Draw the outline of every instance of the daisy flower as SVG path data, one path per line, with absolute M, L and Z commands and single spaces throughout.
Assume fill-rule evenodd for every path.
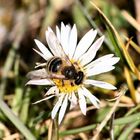
M 92 29 L 87 32 L 77 44 L 77 29 L 75 23 L 72 28 L 68 25 L 65 26 L 62 22 L 60 30 L 56 25 L 56 35 L 49 26 L 46 32 L 46 38 L 48 47 L 44 46 L 39 40 L 35 39 L 35 43 L 39 49 L 39 51 L 35 49 L 33 50 L 40 55 L 45 61 L 44 63 L 37 64 L 38 70 L 31 71 L 27 75 L 30 80 L 27 83 L 27 85 L 52 85 L 45 95 L 45 98 L 34 103 L 38 103 L 42 101 L 47 100 L 53 97 L 57 97 L 57 101 L 52 110 L 51 115 L 52 119 L 54 119 L 58 113 L 58 123 L 60 124 L 65 114 L 68 104 L 70 104 L 70 109 L 74 108 L 78 104 L 83 114 L 86 115 L 86 98 L 98 109 L 100 101 L 86 88 L 89 86 L 94 86 L 98 87 L 113 90 L 117 88 L 110 84 L 103 81 L 94 80 L 91 78 L 92 76 L 107 72 L 112 70 L 116 67 L 112 66 L 119 61 L 119 58 L 114 56 L 113 54 L 109 54 L 101 57 L 95 60 L 94 59 L 98 50 L 99 50 L 104 40 L 104 36 L 101 37 L 94 41 L 98 31 Z

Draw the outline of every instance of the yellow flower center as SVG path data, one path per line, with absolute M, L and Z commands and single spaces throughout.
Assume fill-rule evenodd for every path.
M 80 86 L 81 85 L 76 85 L 74 82 L 74 80 L 65 80 L 59 79 L 55 79 L 53 80 L 56 85 L 59 89 L 60 92 L 63 93 L 67 93 L 76 92 Z

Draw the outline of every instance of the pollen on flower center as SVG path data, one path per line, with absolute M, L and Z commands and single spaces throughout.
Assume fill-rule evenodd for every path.
M 79 89 L 81 85 L 76 85 L 74 82 L 74 80 L 65 80 L 57 79 L 53 79 L 54 82 L 58 88 L 61 93 L 70 93 L 78 90 L 78 87 Z

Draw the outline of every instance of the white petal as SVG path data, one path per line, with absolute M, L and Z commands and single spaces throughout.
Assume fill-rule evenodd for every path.
M 43 58 L 46 60 L 48 60 L 48 58 L 43 54 L 35 49 L 32 49 L 37 53 Z
M 81 90 L 83 89 L 79 89 L 78 91 L 79 101 L 80 108 L 83 114 L 86 115 L 86 101 L 82 91 Z
M 69 42 L 68 50 L 69 54 L 69 55 L 70 60 L 73 56 L 76 48 L 77 42 L 77 29 L 75 23 L 70 33 Z
M 35 39 L 34 40 L 37 46 L 40 50 L 41 52 L 44 56 L 43 59 L 45 56 L 46 59 L 45 60 L 48 58 L 52 57 L 52 55 L 48 49 L 47 49 L 45 45 L 40 42 L 39 40 Z
M 51 95 L 51 96 L 44 98 L 33 103 L 34 104 L 36 104 L 49 99 L 55 96 L 56 95 Z
M 65 94 L 64 94 L 60 96 L 57 102 L 53 108 L 52 112 L 51 113 L 52 120 L 53 119 L 54 119 L 61 105 Z
M 106 67 L 107 66 L 108 67 L 113 65 L 117 63 L 120 59 L 121 58 L 115 57 L 111 57 L 113 58 L 104 59 L 103 61 L 103 59 L 99 61 L 97 61 L 95 60 L 92 64 L 91 66 L 90 64 L 90 68 L 99 67 L 99 66 L 102 67 Z
M 76 60 L 86 52 L 91 45 L 95 38 L 97 34 L 97 32 L 95 29 L 94 32 L 92 28 L 91 30 L 86 33 L 80 41 L 77 46 L 75 51 L 74 58 Z
M 54 86 L 50 88 L 49 89 L 45 95 L 43 96 L 46 96 L 52 94 L 58 95 L 59 93 L 59 88 L 58 90 L 57 86 Z
M 111 84 L 110 84 L 106 82 L 94 80 L 86 80 L 85 79 L 84 84 L 96 86 L 102 88 L 115 90 L 117 88 Z
M 86 71 L 86 75 L 89 76 L 87 77 L 97 75 L 103 73 L 108 72 L 114 69 L 116 67 L 112 66 L 103 66 L 97 65 L 99 66 L 96 66 Z
M 113 57 L 107 60 L 109 61 L 106 62 L 110 63 L 107 65 L 113 65 L 117 63 L 120 59 L 119 57 Z
M 70 101 L 70 110 L 74 108 L 77 104 L 77 98 L 74 92 L 72 93 L 71 94 L 71 98 L 69 99 Z
M 48 30 L 46 32 L 46 39 L 50 49 L 54 56 L 61 56 L 60 50 L 59 49 L 60 43 L 58 39 L 57 39 L 55 34 L 54 33 L 51 28 L 48 27 Z
M 98 39 L 96 41 L 88 50 L 85 54 L 84 53 L 82 57 L 80 57 L 79 61 L 80 60 L 82 65 L 83 65 L 87 64 L 93 60 L 97 52 L 101 46 L 104 40 L 104 36 L 103 36 Z
M 68 102 L 68 93 L 64 98 L 62 105 L 59 112 L 58 123 L 60 124 L 63 118 L 67 108 Z
M 97 103 L 100 103 L 99 99 L 97 98 L 93 95 L 92 95 L 90 91 L 83 87 L 83 92 L 82 90 L 84 97 L 85 95 L 88 99 L 89 97 L 89 99 L 93 105 L 97 108 L 99 108 L 99 104 Z
M 116 67 L 112 66 L 112 65 L 116 64 L 119 60 L 121 58 L 115 57 L 108 57 L 112 55 L 106 55 L 106 57 L 103 57 L 99 58 L 96 60 L 92 62 L 86 66 L 84 68 L 86 72 L 87 76 L 97 75 L 98 74 L 110 71 L 114 69 Z
M 69 25 L 67 25 L 65 26 L 62 22 L 61 25 L 61 44 L 66 54 L 68 55 L 69 51 L 68 52 L 69 42 L 69 38 L 71 29 Z
M 93 61 L 84 67 L 85 69 L 89 69 L 93 67 L 97 64 L 104 62 L 107 64 L 109 63 L 106 63 L 108 60 L 114 56 L 114 54 L 108 54 L 106 55 L 105 55 Z
M 48 30 L 46 32 L 46 39 L 50 49 L 54 56 L 63 57 L 64 57 L 65 59 L 66 55 L 59 41 L 54 33 L 51 28 L 48 27 Z
M 42 67 L 41 68 L 47 65 L 47 63 L 36 63 L 35 69 L 36 68 Z M 47 73 L 47 72 L 46 71 L 46 73 Z
M 50 80 L 44 79 L 40 79 L 36 80 L 31 80 L 26 83 L 26 85 L 53 85 L 53 84 Z
M 59 41 L 60 43 L 61 41 L 61 36 L 60 31 L 57 25 L 56 28 L 56 35 Z

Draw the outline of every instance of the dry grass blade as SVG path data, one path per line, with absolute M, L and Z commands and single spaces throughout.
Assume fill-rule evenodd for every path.
M 136 20 L 140 27 L 140 7 L 139 9 L 140 5 L 140 0 L 134 0 L 135 11 L 136 19 Z M 137 35 L 137 39 L 139 46 L 140 44 L 140 32 L 139 30 L 136 34 Z
M 52 140 L 52 136 L 53 126 L 53 121 L 51 119 L 49 124 L 48 131 L 48 140 Z
M 97 140 L 98 137 L 100 133 L 104 127 L 107 123 L 109 119 L 110 119 L 112 115 L 115 111 L 118 106 L 118 105 L 120 101 L 121 96 L 124 95 L 127 89 L 125 85 L 121 88 L 119 95 L 120 95 L 120 96 L 116 101 L 114 105 L 111 109 L 107 116 L 105 118 L 100 124 L 99 127 L 98 125 L 94 132 L 95 135 L 94 136 L 92 139 L 93 140 Z
M 121 12 L 123 16 L 134 28 L 140 32 L 140 25 L 130 14 L 126 11 L 124 10 Z
M 14 133 L 16 134 L 13 134 L 3 138 L 2 140 L 20 140 L 20 136 L 19 133 Z
M 135 89 L 132 78 L 129 71 L 127 67 L 124 67 L 124 72 L 127 82 L 128 86 L 130 90 L 131 96 L 134 102 L 137 102 L 135 91 Z
M 128 37 L 124 36 L 124 37 L 126 40 L 127 41 L 131 42 L 130 43 L 130 45 L 134 48 L 136 52 L 140 54 L 140 46 L 137 45 L 134 41 L 129 39 Z M 129 40 L 130 40 L 131 41 L 129 41 Z
M 92 2 L 91 3 L 93 6 L 100 14 L 106 22 L 107 24 L 111 29 L 115 35 L 117 39 L 119 44 L 123 51 L 123 53 L 129 66 L 133 72 L 134 74 L 135 72 L 135 76 L 136 75 L 138 79 L 140 79 L 140 75 L 139 71 L 135 65 L 133 61 L 126 48 L 125 45 L 122 40 L 114 26 L 113 26 L 109 20 L 101 10 Z

